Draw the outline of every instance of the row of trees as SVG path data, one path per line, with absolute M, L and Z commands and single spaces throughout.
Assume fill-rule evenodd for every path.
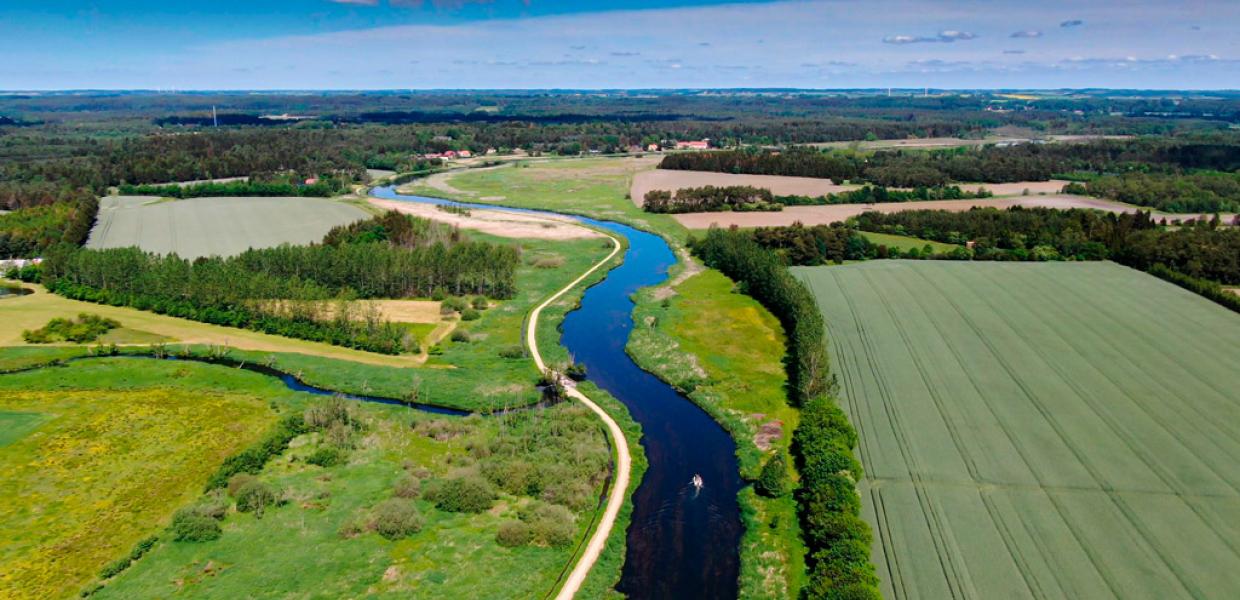
M 643 208 L 646 212 L 663 213 L 717 212 L 724 211 L 777 211 L 782 209 L 783 205 L 774 201 L 770 190 L 748 186 L 707 186 L 698 188 L 683 188 L 674 193 L 663 190 L 653 190 L 647 193 L 644 199 Z
M 776 196 L 768 189 L 749 186 L 706 186 L 697 188 L 683 188 L 676 191 L 654 190 L 647 192 L 643 204 L 643 210 L 653 213 L 678 213 L 740 211 L 780 211 L 786 206 L 799 206 L 868 203 L 879 203 L 987 198 L 993 194 L 983 188 L 976 191 L 965 191 L 957 186 L 932 188 L 920 187 L 910 190 L 891 189 L 879 186 L 864 186 L 858 189 L 818 196 L 802 196 L 798 195 Z
M 852 453 L 858 438 L 843 412 L 828 395 L 829 364 L 825 349 L 825 325 L 809 291 L 790 274 L 779 256 L 755 242 L 750 234 L 737 230 L 715 229 L 710 230 L 705 237 L 691 242 L 691 249 L 709 266 L 742 283 L 746 291 L 771 311 L 789 332 L 787 365 L 791 400 L 801 408 L 800 423 L 794 433 L 793 448 L 801 480 L 796 496 L 811 578 L 803 593 L 809 598 L 879 599 L 875 568 L 870 561 L 871 530 L 860 516 L 860 500 L 855 485 L 864 473 Z M 763 480 L 762 489 L 776 489 L 783 486 Z

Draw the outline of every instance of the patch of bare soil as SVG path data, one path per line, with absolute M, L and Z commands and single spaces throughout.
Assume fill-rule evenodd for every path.
M 578 225 L 569 219 L 482 209 L 472 209 L 468 215 L 445 212 L 430 204 L 370 198 L 369 202 L 380 209 L 391 210 L 486 233 L 503 237 L 523 239 L 542 239 L 561 240 L 599 237 L 598 233 L 588 228 Z
M 761 424 L 753 439 L 756 447 L 765 452 L 771 449 L 775 441 L 779 440 L 783 436 L 782 422 L 779 420 L 772 420 Z M 763 415 L 754 415 L 760 418 Z

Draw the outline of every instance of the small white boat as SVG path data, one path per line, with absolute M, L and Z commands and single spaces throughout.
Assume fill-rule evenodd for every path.
M 691 483 L 698 491 L 703 487 L 704 483 L 702 478 L 699 474 L 695 474 L 691 479 Z

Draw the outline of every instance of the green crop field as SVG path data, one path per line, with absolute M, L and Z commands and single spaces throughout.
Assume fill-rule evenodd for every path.
M 367 218 L 368 214 L 360 208 L 338 201 L 320 198 L 241 197 L 164 200 L 152 198 L 111 196 L 103 198 L 97 222 L 86 246 L 95 249 L 135 246 L 157 253 L 176 253 L 185 259 L 214 255 L 234 255 L 251 248 L 273 247 L 283 243 L 302 244 L 319 241 L 332 227 Z
M 860 432 L 859 454 L 867 472 L 862 487 L 865 514 L 875 531 L 874 557 L 887 598 L 1240 598 L 1240 434 L 1240 317 L 1213 303 L 1147 275 L 1110 263 L 1046 263 L 1038 264 L 878 261 L 856 265 L 795 269 L 814 291 L 827 321 L 833 365 L 847 412 Z

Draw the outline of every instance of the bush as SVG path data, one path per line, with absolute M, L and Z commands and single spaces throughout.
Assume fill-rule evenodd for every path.
M 372 522 L 372 528 L 383 537 L 390 540 L 397 540 L 411 535 L 420 531 L 424 523 L 423 518 L 412 501 L 399 498 L 392 498 L 382 502 L 375 507 Z
M 236 504 L 238 512 L 253 512 L 257 518 L 261 518 L 266 508 L 275 504 L 278 498 L 276 491 L 265 483 L 256 480 L 247 483 L 238 490 L 236 497 Z
M 404 473 L 395 484 L 393 492 L 394 496 L 406 499 L 415 499 L 419 497 L 421 493 L 421 483 L 418 478 Z
M 772 498 L 783 496 L 787 492 L 788 482 L 786 462 L 782 452 L 777 452 L 763 467 L 754 487 L 756 492 L 761 495 Z
M 525 355 L 523 346 L 517 345 L 509 345 L 501 348 L 498 353 L 500 357 L 508 359 L 517 359 L 524 358 Z
M 481 318 L 481 314 L 478 310 L 471 308 L 467 308 L 461 312 L 461 321 L 472 321 L 477 320 Z
M 486 296 L 475 296 L 472 301 L 471 304 L 474 309 L 481 310 L 486 310 L 489 306 L 489 302 Z
M 499 545 L 506 547 L 517 547 L 526 545 L 532 542 L 534 538 L 533 530 L 527 523 L 520 521 L 506 521 L 499 526 L 496 536 L 496 540 Z
M 553 547 L 562 547 L 570 545 L 574 540 L 577 530 L 572 513 L 564 506 L 553 504 L 545 504 L 537 506 L 530 512 L 525 520 L 529 524 L 533 538 L 537 543 Z
M 491 508 L 497 496 L 494 490 L 488 482 L 478 476 L 466 476 L 434 480 L 427 484 L 423 492 L 424 498 L 432 502 L 441 510 L 450 512 L 471 513 L 479 513 Z
M 580 382 L 587 379 L 587 368 L 585 364 L 579 363 L 573 363 L 566 368 L 565 374 L 574 381 Z
M 222 530 L 217 520 L 197 511 L 195 507 L 181 509 L 176 512 L 170 526 L 174 541 L 183 542 L 204 542 L 218 539 L 222 534 Z
M 436 287 L 430 295 L 431 301 L 444 301 L 447 296 L 447 293 L 445 289 L 441 287 Z
M 233 476 L 228 480 L 227 489 L 227 494 L 235 499 L 238 495 L 239 490 L 248 484 L 258 480 L 254 475 L 247 473 L 240 473 Z
M 464 298 L 456 297 L 451 297 L 442 301 L 441 308 L 442 310 L 456 312 L 460 312 L 466 309 L 468 305 L 466 300 Z
M 467 343 L 471 341 L 471 337 L 469 333 L 463 330 L 458 329 L 454 330 L 450 337 L 451 341 L 461 343 Z
M 117 575 L 127 569 L 132 564 L 132 560 L 128 557 L 124 557 L 106 565 L 100 572 L 98 576 L 102 579 L 109 579 Z
M 344 463 L 347 459 L 347 452 L 336 446 L 330 445 L 326 445 L 318 448 L 306 458 L 306 463 L 322 467 L 333 467 Z
M 318 402 L 306 409 L 304 416 L 305 424 L 310 430 L 325 431 L 335 424 L 351 425 L 353 421 L 347 401 L 339 395 L 334 395 Z

